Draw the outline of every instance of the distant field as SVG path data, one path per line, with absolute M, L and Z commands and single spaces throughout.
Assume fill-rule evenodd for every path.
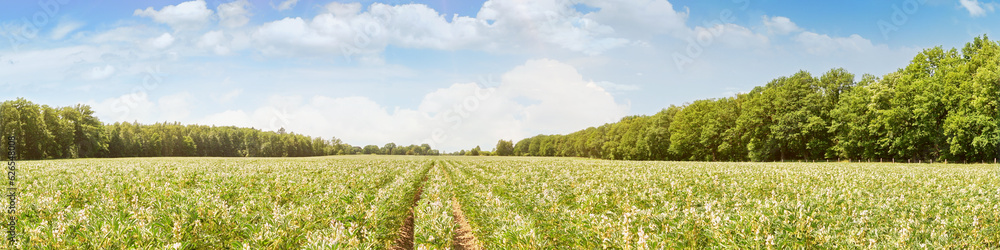
M 810 246 L 828 247 L 927 248 L 1000 248 L 1000 168 L 996 165 L 952 165 L 848 163 L 725 163 L 633 162 L 554 158 L 352 156 L 346 157 L 294 158 L 149 158 L 30 161 L 18 162 L 20 201 L 17 212 L 21 247 L 64 248 L 285 248 L 447 248 L 484 247 L 488 249 L 531 248 L 602 248 L 749 247 L 800 248 Z

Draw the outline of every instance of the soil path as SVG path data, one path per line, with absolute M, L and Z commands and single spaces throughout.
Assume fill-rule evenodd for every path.
M 398 250 L 402 249 L 405 250 L 410 250 L 414 249 L 414 232 L 415 228 L 414 219 L 414 210 L 417 205 L 422 193 L 422 189 L 428 178 L 426 174 L 414 194 L 414 195 L 408 215 L 400 229 L 395 244 L 391 249 Z
M 472 249 L 482 249 L 482 248 L 475 236 L 473 231 L 467 219 L 462 210 L 461 205 L 457 198 L 458 197 L 452 197 L 452 207 L 453 223 L 455 230 L 453 233 L 453 243 L 452 248 L 457 250 Z M 445 171 L 446 178 L 450 186 L 453 182 L 452 176 L 449 173 L 449 171 Z
M 460 250 L 469 249 L 481 249 L 479 244 L 473 233 L 472 229 L 468 223 L 457 198 L 453 198 L 452 203 L 452 211 L 454 221 L 453 223 L 457 226 L 456 231 L 453 232 L 454 239 L 452 248 Z
M 452 197 L 452 204 L 453 224 L 455 228 L 452 248 L 460 250 L 471 249 L 477 250 L 482 249 L 471 228 L 461 208 L 461 205 L 456 197 Z M 400 229 L 394 245 L 391 249 L 396 250 L 411 250 L 415 248 L 414 239 L 415 222 L 414 219 L 414 210 L 420 200 L 424 184 L 425 184 L 429 176 L 425 175 L 414 195 L 408 215 Z M 451 176 L 445 172 L 447 178 L 451 184 Z

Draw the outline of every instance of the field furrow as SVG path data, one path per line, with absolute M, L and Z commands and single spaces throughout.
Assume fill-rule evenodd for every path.
M 113 248 L 388 249 L 557 249 L 780 248 L 1000 248 L 1000 167 L 994 165 L 855 163 L 720 163 L 638 162 L 573 159 L 494 157 L 402 157 L 353 156 L 279 159 L 185 158 L 144 158 L 29 161 L 19 163 L 20 202 L 17 214 L 21 248 Z

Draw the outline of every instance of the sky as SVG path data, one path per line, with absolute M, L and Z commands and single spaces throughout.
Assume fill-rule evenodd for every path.
M 173 122 L 289 131 L 328 139 L 335 137 L 353 145 L 423 144 L 447 151 L 474 148 L 493 149 L 498 139 L 518 140 L 540 134 L 563 134 L 616 121 L 629 115 L 652 115 L 666 107 L 746 92 L 775 78 L 806 70 L 816 77 L 833 68 L 844 68 L 860 78 L 862 74 L 883 75 L 905 66 L 919 51 L 937 46 L 961 48 L 965 43 L 998 27 L 1000 3 L 989 0 L 778 1 L 770 0 L 669 1 L 665 0 L 505 0 L 355 1 L 299 0 L 94 1 L 44 0 L 6 2 L 0 10 L 0 100 L 22 97 L 49 106 L 90 105 L 103 122 Z

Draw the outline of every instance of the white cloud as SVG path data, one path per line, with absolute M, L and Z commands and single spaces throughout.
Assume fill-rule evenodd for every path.
M 766 36 L 755 33 L 749 29 L 739 25 L 726 23 L 728 24 L 718 24 L 711 27 L 704 27 L 698 26 L 693 29 L 694 39 L 696 42 L 706 44 L 709 46 L 716 43 L 720 43 L 729 47 L 741 49 L 748 48 L 762 48 L 769 45 L 770 39 Z
M 606 90 L 612 91 L 612 92 L 635 91 L 640 89 L 641 88 L 637 85 L 629 84 L 620 84 L 612 82 L 606 81 L 602 81 L 594 83 Z
M 238 97 L 243 93 L 243 89 L 239 88 L 241 89 L 235 89 L 231 91 L 225 93 L 219 94 L 214 94 L 216 93 L 211 94 L 213 100 L 214 100 L 220 103 L 227 103 L 231 102 Z
M 615 27 L 616 33 L 631 37 L 644 38 L 654 34 L 671 34 L 676 35 L 686 33 L 688 29 L 686 22 L 689 16 L 689 12 L 679 12 L 674 10 L 673 4 L 666 0 L 582 0 L 578 1 L 558 1 L 570 5 L 576 2 L 595 7 L 601 10 L 587 14 L 583 17 L 592 19 L 604 25 Z
M 211 31 L 204 34 L 197 42 L 197 46 L 201 48 L 210 49 L 217 55 L 228 55 L 232 50 L 230 47 L 229 40 L 230 42 L 231 38 L 226 36 L 225 32 L 218 30 L 216 31 Z
M 281 11 L 282 11 L 294 8 L 295 5 L 297 4 L 298 0 L 286 0 L 282 2 L 277 6 L 274 6 L 275 9 Z
M 131 121 L 136 121 L 148 123 L 154 122 L 153 117 L 156 109 L 156 105 L 150 101 L 146 92 L 142 91 L 135 92 L 126 94 L 118 97 L 106 99 L 100 102 L 89 101 L 86 104 L 92 107 L 99 119 L 107 123 Z
M 84 78 L 92 80 L 101 80 L 106 79 L 115 73 L 116 69 L 113 65 L 107 65 L 103 67 L 94 67 L 84 75 Z
M 231 126 L 246 127 L 253 127 L 250 116 L 241 110 L 228 110 L 223 112 L 209 115 L 201 119 L 197 124 L 210 124 Z
M 229 110 L 207 116 L 200 121 L 206 124 L 248 126 L 269 130 L 284 128 L 289 131 L 327 138 L 335 136 L 355 145 L 375 144 L 380 145 L 389 142 L 408 144 L 428 143 L 446 150 L 458 150 L 477 145 L 490 149 L 499 138 L 517 139 L 541 133 L 567 133 L 587 127 L 615 121 L 628 113 L 629 106 L 616 102 L 613 97 L 596 83 L 587 81 L 571 66 L 549 59 L 529 60 L 503 75 L 498 86 L 480 86 L 474 83 L 458 83 L 426 94 L 417 108 L 389 108 L 366 97 L 355 96 L 334 98 L 318 95 L 309 98 L 275 95 L 267 99 L 263 106 L 251 112 L 240 110 Z M 520 99 L 528 99 L 531 103 L 520 103 Z
M 392 6 L 376 3 L 371 6 L 369 11 L 359 14 L 360 3 L 344 4 L 334 2 L 326 6 L 328 12 L 319 14 L 310 20 L 297 17 L 284 19 L 263 24 L 253 33 L 253 37 L 262 53 L 270 55 L 290 55 L 325 56 L 332 55 L 343 56 L 366 55 L 381 52 L 388 44 L 393 43 L 402 47 L 444 49 L 459 48 L 465 43 L 454 31 L 475 29 L 456 28 L 459 24 L 449 24 L 433 10 L 423 5 L 412 5 Z M 468 22 L 469 18 L 458 18 L 455 22 Z M 476 34 L 467 32 L 464 34 Z
M 794 38 L 796 42 L 803 46 L 808 53 L 819 55 L 829 55 L 838 51 L 855 52 L 859 52 L 872 51 L 875 47 L 870 40 L 864 38 L 859 35 L 855 34 L 848 37 L 831 37 L 825 34 L 821 35 L 813 32 L 802 32 Z
M 981 3 L 977 0 L 960 0 L 960 5 L 964 8 L 969 12 L 971 16 L 975 17 L 979 17 L 984 16 L 989 12 L 993 12 L 998 4 L 996 3 Z
M 221 44 L 225 38 L 225 33 L 219 29 L 215 31 L 211 31 L 204 34 L 199 40 L 197 45 L 200 47 L 209 47 Z
M 379 4 L 372 6 L 370 11 L 357 16 L 351 23 L 360 21 L 355 30 L 366 32 L 366 22 L 373 22 L 380 23 L 384 30 L 380 32 L 369 32 L 375 34 L 384 32 L 384 38 L 390 43 L 404 47 L 417 48 L 430 48 L 444 50 L 449 50 L 469 47 L 478 45 L 488 39 L 484 35 L 485 22 L 468 17 L 457 16 L 449 23 L 435 10 L 423 5 L 412 4 L 396 6 Z
M 778 16 L 772 17 L 765 16 L 762 17 L 765 26 L 771 34 L 783 35 L 787 34 L 801 30 L 801 28 L 799 27 L 787 17 Z
M 176 94 L 161 97 L 157 102 L 161 112 L 159 120 L 169 122 L 180 121 L 188 117 L 191 111 L 194 98 L 189 92 L 181 92 Z
M 208 9 L 204 0 L 195 0 L 181 3 L 177 5 L 171 5 L 164 7 L 158 11 L 150 7 L 143 10 L 136 9 L 132 15 L 152 18 L 155 22 L 167 24 L 176 30 L 189 30 L 201 28 L 210 20 L 213 14 L 212 10 Z
M 154 48 L 158 49 L 162 49 L 168 47 L 174 43 L 175 39 L 171 34 L 167 33 L 163 33 L 163 34 L 156 38 L 150 39 L 149 44 Z
M 259 48 L 264 54 L 277 55 L 316 55 L 317 53 L 328 54 L 338 53 L 346 44 L 335 37 L 321 34 L 310 26 L 311 25 L 304 20 L 295 16 L 295 18 L 287 18 L 262 25 L 253 35 L 254 40 L 259 43 Z
M 70 21 L 62 21 L 51 31 L 50 38 L 54 40 L 60 40 L 66 37 L 67 35 L 80 28 L 84 25 L 82 22 Z
M 628 44 L 629 40 L 617 36 L 616 30 L 600 22 L 593 17 L 577 12 L 572 6 L 574 2 L 561 0 L 525 1 L 511 0 L 491 0 L 484 3 L 474 19 L 463 20 L 468 28 L 479 27 L 477 32 L 486 35 L 486 43 L 476 44 L 483 46 L 501 46 L 508 47 L 535 46 L 543 49 L 550 44 L 572 51 L 582 52 L 589 55 L 596 55 L 608 50 Z M 452 21 L 458 24 L 464 23 Z M 480 25 L 471 26 L 475 23 Z
M 48 49 L 27 49 L 6 51 L 0 57 L 0 73 L 3 77 L 0 81 L 0 88 L 14 91 L 12 95 L 22 96 L 28 94 L 22 94 L 32 89 L 49 88 L 41 95 L 50 97 L 54 93 L 77 88 L 81 85 L 94 84 L 91 82 L 78 80 L 101 80 L 126 71 L 117 64 L 104 61 L 105 56 L 117 50 L 111 46 L 103 46 L 99 47 L 82 45 L 59 47 Z
M 496 52 L 533 53 L 548 53 L 554 49 L 580 53 L 593 56 L 622 47 L 650 47 L 650 38 L 664 35 L 685 39 L 698 36 L 699 32 L 725 30 L 718 37 L 734 47 L 743 48 L 767 44 L 767 37 L 735 24 L 721 23 L 712 26 L 688 28 L 686 24 L 689 13 L 674 10 L 674 5 L 665 0 L 645 0 L 623 1 L 591 0 L 580 1 L 558 0 L 520 1 L 516 0 L 489 0 L 484 3 L 475 17 L 455 15 L 450 22 L 438 12 L 423 4 L 389 5 L 375 2 L 363 10 L 361 3 L 346 3 L 332 2 L 324 6 L 324 11 L 310 18 L 293 16 L 265 23 L 244 33 L 243 46 L 227 43 L 242 31 L 226 30 L 226 38 L 221 38 L 218 30 L 203 34 L 197 46 L 210 49 L 221 56 L 253 45 L 261 54 L 271 56 L 339 57 L 358 58 L 364 62 L 382 63 L 381 53 L 389 45 L 407 48 L 446 50 L 475 50 Z M 211 14 L 211 10 L 203 9 L 204 1 L 200 0 L 165 7 L 158 12 L 150 8 L 136 11 L 136 15 L 150 16 L 159 22 L 172 23 L 167 20 L 190 20 L 186 22 L 173 22 L 172 26 L 195 26 L 205 18 L 167 18 L 162 16 L 198 16 L 177 13 L 203 13 Z M 221 4 L 217 9 L 221 27 L 244 27 L 249 21 L 246 0 Z M 798 28 L 786 18 L 776 17 L 771 19 L 785 29 Z M 600 10 L 584 14 L 574 9 L 574 4 L 584 4 Z M 293 5 L 295 1 L 285 1 L 282 5 Z
M 137 89 L 132 92 L 116 97 L 106 99 L 99 102 L 90 101 L 84 104 L 90 105 L 94 110 L 96 115 L 103 121 L 107 123 L 122 122 L 130 122 L 135 121 L 148 124 L 167 121 L 168 122 L 179 121 L 183 122 L 188 119 L 194 107 L 195 100 L 193 95 L 187 92 L 181 92 L 161 97 L 154 102 L 150 98 L 147 92 Z
M 522 121 L 526 127 L 541 133 L 566 133 L 587 127 L 615 121 L 625 115 L 629 109 L 628 105 L 617 104 L 612 96 L 594 83 L 584 81 L 581 75 L 571 66 L 552 60 L 543 59 L 528 61 L 525 65 L 517 67 L 503 76 L 498 95 L 512 98 L 523 97 L 537 101 L 537 104 L 528 105 L 523 107 L 525 117 Z
M 464 49 L 494 51 L 546 51 L 557 48 L 594 55 L 630 44 L 630 40 L 618 36 L 616 30 L 576 11 L 569 1 L 559 0 L 536 1 L 490 0 L 483 5 L 476 17 L 456 16 L 449 22 L 437 11 L 422 4 L 409 4 L 392 6 L 376 2 L 363 12 L 359 3 L 331 3 L 325 6 L 326 11 L 311 18 L 291 17 L 263 24 L 252 34 L 263 54 L 276 55 L 316 55 L 320 53 L 328 55 L 362 55 L 382 52 L 386 46 L 391 45 L 407 48 L 425 48 L 441 50 L 455 50 Z M 640 12 L 648 15 L 658 14 L 661 12 Z
M 360 3 L 346 3 L 332 2 L 323 7 L 330 13 L 338 17 L 345 17 L 356 16 L 360 12 L 362 7 Z
M 232 28 L 241 27 L 248 23 L 250 19 L 250 13 L 248 9 L 251 5 L 247 0 L 238 0 L 228 3 L 221 4 L 217 7 L 217 11 L 219 18 L 219 23 L 224 27 Z

